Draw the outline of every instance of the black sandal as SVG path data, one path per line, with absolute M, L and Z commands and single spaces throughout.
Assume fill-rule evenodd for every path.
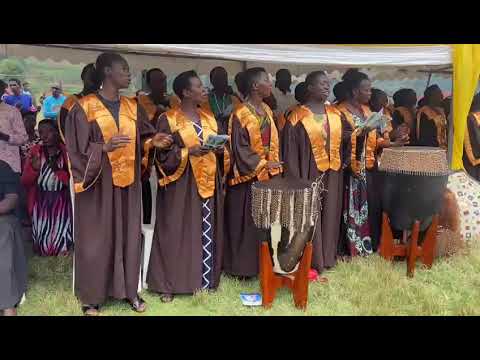
M 99 305 L 83 305 L 82 307 L 82 311 L 85 316 L 95 316 L 99 315 Z
M 144 300 L 141 297 L 137 296 L 137 297 L 133 302 L 129 300 L 126 301 L 130 304 L 130 305 L 133 311 L 140 313 L 142 313 L 146 311 L 146 304 Z

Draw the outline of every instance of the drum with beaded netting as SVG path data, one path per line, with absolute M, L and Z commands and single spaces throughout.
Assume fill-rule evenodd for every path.
M 433 215 L 438 214 L 442 205 L 443 195 L 447 184 L 449 171 L 445 149 L 426 147 L 404 146 L 406 147 L 390 148 L 384 149 L 379 162 L 379 170 L 385 174 L 382 198 L 382 207 L 389 217 L 391 227 L 396 230 L 410 230 L 416 220 L 420 221 L 420 231 L 424 231 L 430 225 Z
M 270 231 L 271 236 L 270 249 L 274 272 L 280 274 L 289 274 L 296 271 L 306 243 L 312 240 L 315 227 L 319 220 L 321 194 L 323 190 L 323 185 L 320 178 L 313 182 L 289 176 L 284 177 L 278 176 L 264 182 L 257 182 L 252 185 L 252 215 L 256 227 Z

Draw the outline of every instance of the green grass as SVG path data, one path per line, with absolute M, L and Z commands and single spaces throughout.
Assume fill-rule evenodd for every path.
M 365 258 L 359 258 L 347 263 L 340 263 L 325 275 L 330 279 L 328 284 L 311 283 L 309 293 L 309 304 L 306 312 L 295 309 L 291 295 L 286 289 L 280 290 L 272 308 L 268 311 L 261 308 L 250 308 L 242 306 L 239 296 L 239 292 L 254 292 L 259 290 L 258 281 L 243 282 L 223 276 L 219 290 L 214 293 L 201 292 L 193 296 L 177 296 L 172 303 L 164 304 L 160 302 L 158 295 L 145 291 L 141 294 L 148 304 L 148 311 L 144 314 L 134 314 L 126 303 L 119 301 L 109 301 L 102 309 L 102 315 L 166 316 L 171 315 L 378 315 L 480 315 L 480 248 L 472 248 L 468 255 L 460 255 L 437 260 L 431 270 L 422 269 L 418 262 L 414 279 L 406 278 L 406 262 L 388 263 L 376 255 Z M 72 258 L 42 258 L 34 257 L 30 260 L 29 288 L 26 301 L 19 309 L 19 315 L 81 315 L 80 305 L 72 293 L 71 282 Z

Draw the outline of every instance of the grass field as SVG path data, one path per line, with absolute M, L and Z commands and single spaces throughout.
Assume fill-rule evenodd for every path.
M 219 290 L 214 293 L 202 293 L 192 296 L 178 296 L 172 303 L 166 304 L 161 303 L 157 295 L 144 291 L 141 296 L 148 302 L 148 311 L 144 314 L 134 314 L 126 303 L 119 301 L 110 301 L 102 309 L 102 315 L 138 316 L 197 315 L 289 315 L 301 316 L 306 315 L 480 315 L 480 248 L 475 247 L 466 255 L 459 255 L 438 260 L 431 270 L 420 269 L 419 262 L 414 279 L 406 278 L 406 264 L 402 262 L 390 264 L 376 255 L 365 258 L 356 259 L 348 263 L 339 263 L 333 270 L 326 273 L 329 280 L 328 284 L 311 283 L 308 308 L 306 312 L 295 310 L 291 295 L 286 289 L 280 291 L 272 309 L 242 307 L 239 292 L 251 292 L 258 291 L 258 281 L 242 282 L 223 276 Z M 72 292 L 71 283 L 72 258 L 44 258 L 30 257 L 29 288 L 26 301 L 19 309 L 19 315 L 81 315 L 80 306 Z

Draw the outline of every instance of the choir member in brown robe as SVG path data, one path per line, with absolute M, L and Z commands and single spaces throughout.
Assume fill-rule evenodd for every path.
M 411 89 L 401 89 L 394 93 L 393 97 L 394 103 L 394 111 L 392 115 L 392 125 L 394 130 L 403 125 L 409 128 L 409 132 L 410 141 L 409 145 L 416 145 L 416 108 L 417 98 L 415 90 Z
M 345 158 L 344 146 L 349 144 L 351 133 L 351 128 L 344 116 L 333 106 L 324 104 L 330 93 L 330 82 L 324 71 L 316 71 L 307 75 L 305 83 L 306 92 L 303 104 L 298 106 L 289 113 L 282 135 L 282 159 L 285 163 L 285 171 L 297 177 L 312 181 L 321 176 L 326 191 L 322 196 L 322 207 L 321 220 L 316 227 L 313 244 L 312 268 L 319 272 L 334 266 L 336 262 L 337 247 L 339 242 L 342 213 L 343 181 L 343 173 Z
M 233 110 L 241 101 L 238 95 L 234 94 L 233 90 L 228 83 L 228 74 L 224 67 L 219 66 L 212 69 L 210 73 L 210 81 L 214 88 L 209 93 L 206 101 L 201 106 L 206 110 L 213 113 L 217 122 L 218 132 L 220 134 L 228 134 L 228 121 Z
M 78 100 L 68 114 L 65 124 L 65 138 L 74 182 L 75 198 L 74 227 L 75 249 L 75 293 L 83 305 L 82 309 L 86 315 L 98 315 L 99 306 L 110 297 L 127 300 L 134 311 L 143 312 L 147 307 L 137 293 L 140 271 L 141 245 L 141 202 L 140 163 L 142 140 L 149 136 L 153 136 L 155 131 L 142 107 L 133 99 L 119 95 L 119 90 L 128 88 L 130 81 L 129 66 L 123 57 L 114 53 L 103 53 L 96 59 L 96 69 L 97 77 L 102 86 L 99 92 L 85 96 Z M 172 142 L 167 134 L 156 134 L 153 139 L 158 146 L 169 146 Z
M 443 99 L 443 95 L 441 89 L 436 85 L 431 85 L 424 91 L 424 105 L 418 110 L 417 115 L 416 133 L 417 141 L 417 145 L 421 146 L 438 147 L 443 149 L 447 149 L 447 119 L 442 105 Z
M 381 209 L 380 205 L 381 187 L 377 170 L 377 157 L 380 150 L 385 147 L 402 145 L 408 141 L 408 135 L 403 132 L 399 135 L 398 143 L 390 141 L 388 131 L 380 129 L 370 129 L 366 123 L 372 112 L 368 106 L 371 95 L 371 83 L 367 75 L 358 71 L 351 71 L 344 78 L 348 92 L 348 99 L 336 106 L 345 116 L 353 130 L 351 137 L 350 174 L 346 183 L 346 189 L 344 199 L 344 224 L 342 240 L 339 249 L 340 255 L 367 255 L 376 250 L 379 244 L 381 227 Z
M 228 178 L 228 183 L 225 214 L 226 218 L 227 234 L 225 245 L 223 268 L 226 273 L 243 278 L 257 276 L 259 269 L 259 247 L 262 240 L 268 239 L 269 233 L 255 227 L 251 213 L 251 184 L 255 181 L 265 181 L 281 172 L 281 165 L 279 161 L 279 142 L 272 111 L 263 101 L 263 100 L 271 95 L 272 85 L 266 72 L 263 68 L 252 68 L 245 71 L 242 77 L 244 82 L 242 86 L 246 96 L 245 102 L 237 107 L 232 114 L 229 126 L 229 133 L 231 142 L 232 164 Z
M 467 126 L 464 141 L 464 152 L 463 159 L 464 167 L 468 174 L 469 174 L 478 181 L 480 181 L 480 92 L 474 96 L 470 113 L 467 120 Z
M 202 145 L 212 135 L 217 135 L 217 124 L 212 113 L 199 107 L 206 99 L 206 92 L 197 74 L 193 70 L 178 75 L 173 84 L 174 90 L 181 100 L 181 105 L 163 114 L 157 123 L 157 130 L 170 134 L 174 140 L 171 147 L 155 154 L 156 162 L 159 173 L 159 186 L 157 196 L 156 220 L 152 247 L 147 278 L 148 288 L 161 294 L 162 303 L 172 301 L 174 294 L 191 294 L 202 289 L 216 289 L 219 285 L 222 261 L 224 230 L 224 195 L 223 172 L 219 160 L 224 157 L 228 158 L 228 151 L 223 147 L 215 151 L 205 149 Z
M 146 82 L 150 90 L 150 93 L 137 96 L 137 100 L 143 107 L 150 121 L 155 123 L 161 114 L 174 107 L 179 105 L 178 97 L 174 96 L 167 96 L 167 77 L 161 69 L 157 68 L 152 68 L 146 72 Z
M 85 66 L 82 70 L 81 75 L 81 79 L 83 83 L 83 89 L 80 93 L 69 96 L 62 105 L 61 110 L 59 111 L 57 123 L 61 139 L 65 144 L 65 139 L 64 135 L 65 131 L 65 121 L 69 112 L 73 107 L 78 100 L 85 96 L 95 92 L 99 89 L 99 85 L 97 80 L 95 76 L 95 64 L 91 63 Z
M 179 104 L 176 97 L 166 95 L 167 89 L 167 77 L 161 69 L 153 68 L 146 72 L 146 82 L 150 90 L 150 93 L 146 94 L 137 95 L 136 99 L 144 109 L 153 126 L 155 126 L 156 122 L 161 114 Z M 143 224 L 151 224 L 152 206 L 152 193 L 149 179 L 151 174 L 151 168 L 144 168 L 142 163 L 142 196 L 143 218 Z

